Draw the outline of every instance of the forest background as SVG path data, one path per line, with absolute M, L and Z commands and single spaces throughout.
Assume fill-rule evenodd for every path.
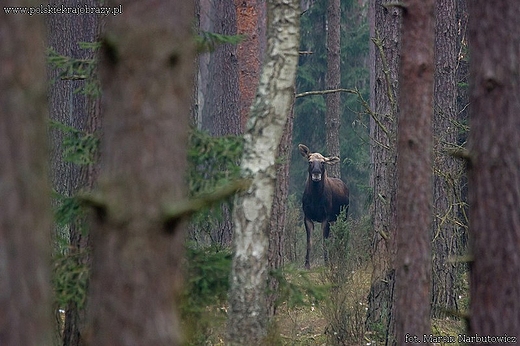
M 513 247 L 519 236 L 515 203 L 519 194 L 515 172 L 517 153 L 514 114 L 519 41 L 514 16 L 520 7 L 500 1 L 486 13 L 487 3 L 467 5 L 464 0 L 410 1 L 403 5 L 388 1 L 203 1 L 147 6 L 131 2 L 119 4 L 125 13 L 115 19 L 92 15 L 50 15 L 39 21 L 24 15 L 6 14 L 2 27 L 2 88 L 8 91 L 2 99 L 3 162 L 6 200 L 2 229 L 4 260 L 4 294 L 0 304 L 6 314 L 1 326 L 0 344 L 93 344 L 243 344 L 243 340 L 269 345 L 360 344 L 400 344 L 405 341 L 437 344 L 478 342 L 471 335 L 515 336 L 518 317 L 518 255 Z M 270 225 L 248 239 L 266 255 L 252 264 L 236 260 L 243 239 L 232 232 L 238 225 L 244 191 L 259 191 L 244 175 L 243 165 L 254 152 L 250 140 L 261 133 L 261 103 L 275 96 L 262 88 L 262 71 L 271 63 L 285 70 L 290 62 L 267 54 L 278 39 L 275 22 L 300 39 L 292 111 L 284 112 L 283 131 L 274 155 L 273 204 L 263 210 Z M 341 157 L 341 164 L 331 168 L 328 174 L 343 178 L 350 190 L 349 214 L 335 222 L 330 239 L 324 241 L 316 227 L 311 271 L 303 270 L 305 243 L 300 200 L 306 178 L 306 163 L 296 151 L 301 142 L 313 151 Z M 46 203 L 44 137 L 45 122 L 49 127 L 52 204 Z M 473 145 L 468 145 L 470 99 L 490 112 L 472 118 Z M 470 40 L 478 53 L 490 48 L 472 61 L 475 85 L 468 89 Z M 488 38 L 471 17 L 496 28 L 499 39 Z M 33 118 L 11 118 L 11 112 L 23 113 L 28 104 L 38 109 Z M 37 59 L 44 32 L 47 36 L 45 69 Z M 29 57 L 24 69 L 8 69 L 18 56 Z M 52 274 L 46 268 L 46 244 L 52 243 Z M 469 251 L 469 215 L 474 215 L 473 251 Z M 252 282 L 261 281 L 248 292 L 239 291 L 240 282 Z M 53 328 L 44 317 L 52 310 L 55 314 Z M 103 6 L 93 0 L 69 5 Z M 329 251 L 330 265 L 323 263 L 322 251 Z M 25 209 L 36 211 L 26 220 L 20 213 Z M 499 117 L 490 104 L 502 106 Z M 499 154 L 490 164 L 482 158 Z M 508 45 L 513 53 L 502 59 Z M 419 74 L 405 68 L 419 66 Z M 47 89 L 47 104 L 40 96 Z M 486 210 L 498 211 L 486 218 Z M 193 40 L 193 17 L 197 33 Z

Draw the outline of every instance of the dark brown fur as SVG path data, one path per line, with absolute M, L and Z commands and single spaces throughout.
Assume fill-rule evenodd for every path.
M 343 181 L 339 179 L 327 177 L 325 166 L 327 164 L 335 164 L 339 162 L 339 157 L 325 157 L 318 153 L 311 153 L 306 145 L 300 144 L 299 149 L 302 156 L 309 161 L 308 175 L 305 188 L 302 199 L 302 205 L 304 213 L 304 219 L 307 236 L 307 250 L 305 262 L 305 268 L 310 269 L 310 254 L 312 245 L 311 238 L 314 227 L 314 222 L 320 222 L 322 225 L 323 238 L 328 239 L 330 230 L 330 223 L 336 221 L 337 216 L 343 207 L 348 211 L 349 201 L 349 190 Z M 327 253 L 325 250 L 324 255 L 325 260 L 327 263 Z

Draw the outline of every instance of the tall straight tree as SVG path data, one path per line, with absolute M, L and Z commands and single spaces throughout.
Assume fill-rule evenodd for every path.
M 239 91 L 238 86 L 238 72 L 237 47 L 234 43 L 218 44 L 213 51 L 201 55 L 199 59 L 199 66 L 200 80 L 198 102 L 200 117 L 200 127 L 214 136 L 220 136 L 232 134 L 237 135 L 243 132 L 238 110 Z M 199 28 L 203 31 L 208 31 L 223 35 L 237 35 L 237 21 L 234 0 L 210 1 L 200 0 Z
M 373 267 L 372 280 L 367 313 L 367 328 L 383 328 L 385 335 L 390 335 L 394 333 L 394 320 L 392 314 L 392 310 L 394 286 L 394 269 L 393 258 L 395 254 L 396 206 L 397 177 L 396 168 L 396 149 L 399 85 L 399 69 L 401 37 L 401 8 L 394 6 L 386 6 L 392 0 L 371 0 L 369 9 L 370 35 L 373 43 L 370 47 L 370 102 L 371 114 L 370 125 L 372 174 L 370 180 L 373 193 L 372 215 L 374 232 L 372 242 L 372 257 Z
M 397 165 L 398 178 L 397 207 L 397 240 L 395 295 L 396 341 L 400 345 L 405 342 L 405 334 L 412 332 L 418 335 L 431 334 L 430 315 L 431 254 L 430 232 L 432 212 L 432 132 L 434 73 L 434 0 L 408 0 L 403 15 L 401 61 L 400 68 L 400 95 L 399 99 L 400 113 L 398 122 Z
M 100 127 L 99 111 L 100 107 L 100 98 L 95 95 L 84 92 L 87 83 L 92 83 L 98 76 L 87 76 L 88 81 L 76 76 L 61 76 L 62 72 L 59 68 L 53 68 L 49 71 L 52 87 L 49 91 L 49 107 L 51 120 L 90 134 L 96 133 Z M 83 42 L 95 43 L 98 39 L 100 28 L 101 17 L 96 14 L 87 14 L 79 16 L 67 14 L 55 14 L 47 16 L 48 36 L 48 44 L 56 53 L 68 58 L 74 59 L 93 60 L 97 57 L 94 49 L 82 49 L 79 44 Z M 67 134 L 58 128 L 54 128 L 51 132 L 51 175 L 55 191 L 65 197 L 73 197 L 81 189 L 90 190 L 93 186 L 96 176 L 96 166 L 94 162 L 79 164 L 65 161 L 63 155 L 64 150 L 63 143 L 64 138 Z M 80 265 L 88 265 L 89 240 L 84 217 L 80 217 L 71 221 L 67 230 L 69 239 L 68 255 Z M 85 315 L 84 307 L 73 298 L 65 308 L 65 325 L 63 329 L 63 346 L 80 345 Z M 76 0 L 67 3 L 72 6 L 82 5 L 99 6 L 99 1 L 95 0 L 82 1 Z M 62 4 L 56 0 L 50 3 L 56 6 Z
M 243 36 L 243 40 L 237 45 L 238 75 L 239 93 L 238 107 L 242 133 L 246 124 L 251 106 L 254 101 L 261 70 L 262 59 L 265 51 L 266 43 L 266 0 L 249 0 L 241 1 L 235 0 L 237 28 L 236 34 Z
M 256 98 L 252 106 L 245 137 L 245 145 L 241 167 L 243 175 L 251 179 L 252 183 L 248 190 L 241 193 L 236 197 L 233 218 L 235 230 L 234 241 L 234 251 L 229 298 L 228 341 L 229 345 L 261 345 L 267 333 L 267 310 L 266 293 L 268 273 L 268 239 L 271 211 L 275 187 L 277 152 L 287 118 L 293 102 L 299 43 L 299 2 L 295 0 L 268 0 L 267 7 L 268 14 L 267 43 L 266 53 Z
M 269 244 L 268 257 L 269 271 L 275 271 L 279 270 L 283 267 L 285 240 L 285 231 L 287 211 L 287 202 L 289 191 L 289 167 L 291 156 L 293 126 L 294 122 L 294 102 L 293 100 L 291 110 L 287 115 L 287 119 L 279 146 L 277 151 L 276 176 L 276 184 L 275 188 L 269 228 Z M 268 282 L 268 296 L 267 301 L 269 318 L 276 314 L 279 282 L 277 276 L 273 275 L 269 275 Z
M 341 59 L 341 39 L 341 13 L 340 0 L 328 0 L 326 32 L 327 32 L 327 60 L 326 83 L 326 89 L 340 89 L 341 69 L 340 71 Z M 325 118 L 326 128 L 326 143 L 328 155 L 340 157 L 340 140 L 339 135 L 341 123 L 340 118 L 341 111 L 340 106 L 341 96 L 339 92 L 326 94 L 326 114 Z M 341 178 L 340 165 L 333 165 L 327 168 L 331 177 Z
M 470 121 L 471 129 L 469 141 L 470 168 L 469 174 L 470 230 L 473 259 L 470 275 L 470 332 L 483 336 L 490 335 L 515 335 L 520 329 L 520 211 L 519 207 L 520 201 L 520 100 L 520 3 L 506 0 L 490 1 L 476 0 L 468 1 L 469 17 L 470 73 L 471 79 L 470 88 Z
M 265 47 L 266 0 L 256 0 L 238 1 L 230 0 L 218 1 L 198 0 L 198 8 L 199 28 L 202 32 L 206 31 L 228 36 L 241 35 L 241 41 L 237 44 L 226 43 L 217 45 L 214 51 L 204 53 L 199 55 L 197 106 L 196 122 L 200 128 L 215 136 L 236 135 L 243 134 L 250 107 L 254 99 L 260 73 L 261 61 Z M 221 205 L 223 216 L 217 227 L 212 227 L 211 236 L 220 246 L 230 246 L 232 237 L 231 213 L 228 205 Z
M 25 345 L 30 346 L 51 345 L 52 325 L 50 275 L 49 271 L 51 218 L 50 207 L 50 192 L 48 183 L 46 130 L 46 101 L 43 20 L 42 16 L 10 15 L 3 13 L 0 20 L 0 142 L 0 327 L 0 345 Z M 2 5 L 17 6 L 16 1 L 8 1 Z
M 92 230 L 92 272 L 88 305 L 89 322 L 87 342 L 92 345 L 181 345 L 180 321 L 176 309 L 180 285 L 184 238 L 184 223 L 167 215 L 168 205 L 178 202 L 186 196 L 185 170 L 195 53 L 192 25 L 194 14 L 194 1 L 156 1 L 152 4 L 136 0 L 122 1 L 123 13 L 108 20 L 101 55 L 100 74 L 103 88 L 104 136 L 102 141 L 99 189 L 90 199 L 95 211 Z
M 457 116 L 457 76 L 456 72 L 458 61 L 457 38 L 456 3 L 452 0 L 437 0 L 435 11 L 436 22 L 435 47 L 435 68 L 433 141 L 434 155 L 434 179 L 433 202 L 434 214 L 432 232 L 432 275 L 432 315 L 436 317 L 443 317 L 446 311 L 457 311 L 458 289 L 458 281 L 462 276 L 460 265 L 450 262 L 449 258 L 459 254 L 463 251 L 461 241 L 460 227 L 462 223 L 459 219 L 460 207 L 458 200 L 463 167 L 450 153 L 457 144 L 458 135 Z

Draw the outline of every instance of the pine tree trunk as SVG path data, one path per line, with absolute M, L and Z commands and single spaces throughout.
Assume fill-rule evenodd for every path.
M 328 0 L 327 13 L 327 61 L 326 84 L 326 89 L 330 90 L 340 88 L 341 73 L 340 68 L 341 50 L 340 41 L 341 27 L 340 23 L 341 13 L 340 0 Z M 341 94 L 338 92 L 326 94 L 326 115 L 325 119 L 326 127 L 326 138 L 327 154 L 330 156 L 336 156 L 340 157 L 340 128 L 341 124 L 340 117 L 341 111 L 340 106 Z M 341 174 L 340 165 L 333 165 L 328 167 L 328 174 L 332 177 L 341 178 Z
M 402 42 L 400 76 L 400 95 L 399 99 L 400 113 L 398 122 L 397 167 L 398 176 L 397 209 L 397 226 L 396 239 L 397 243 L 395 285 L 395 304 L 396 338 L 397 344 L 407 343 L 405 335 L 411 333 L 421 336 L 431 334 L 430 316 L 431 254 L 430 234 L 432 217 L 432 134 L 434 71 L 434 0 L 409 0 L 403 15 Z
M 86 83 L 93 82 L 82 80 L 62 80 L 59 76 L 60 71 L 56 68 L 48 72 L 52 83 L 49 94 L 49 101 L 50 119 L 90 134 L 96 133 L 100 127 L 99 108 L 101 99 L 75 91 L 79 88 L 84 88 Z M 87 14 L 75 17 L 65 14 L 55 14 L 48 17 L 49 46 L 53 48 L 58 54 L 75 59 L 96 59 L 96 53 L 90 49 L 80 49 L 79 42 L 96 42 L 99 36 L 100 26 L 100 16 Z M 55 191 L 64 196 L 69 197 L 74 196 L 80 190 L 88 191 L 92 188 L 97 174 L 97 168 L 95 164 L 83 165 L 67 162 L 63 158 L 63 144 L 64 134 L 60 129 L 51 130 L 52 151 L 52 169 L 51 174 Z M 86 219 L 82 217 L 71 221 L 69 229 L 69 254 L 72 258 L 77 259 L 77 265 L 89 265 L 89 235 L 83 231 L 86 227 Z M 84 308 L 78 306 L 77 302 L 71 301 L 65 308 L 65 323 L 63 333 L 63 346 L 76 346 L 81 344 L 82 329 L 84 325 L 85 313 Z M 69 2 L 71 6 L 84 5 L 99 6 L 98 0 Z M 52 2 L 56 6 L 62 3 Z
M 247 131 L 245 135 L 245 147 L 241 166 L 244 175 L 252 179 L 252 184 L 248 190 L 239 194 L 235 202 L 233 217 L 235 229 L 234 252 L 229 299 L 229 313 L 227 331 L 229 345 L 261 345 L 267 333 L 267 320 L 266 291 L 268 275 L 268 236 L 275 186 L 277 152 L 294 96 L 294 88 L 299 46 L 299 7 L 297 1 L 282 1 L 268 0 L 268 39 L 267 51 L 256 99 L 252 107 Z
M 216 46 L 214 51 L 199 55 L 199 74 L 197 99 L 199 118 L 198 126 L 213 136 L 238 135 L 243 133 L 244 122 L 239 111 L 239 102 L 241 98 L 239 87 L 239 62 L 237 54 L 237 44 L 221 44 Z M 237 15 L 234 0 L 210 1 L 200 1 L 199 26 L 200 30 L 212 32 L 223 35 L 237 35 Z M 232 227 L 231 212 L 227 203 L 216 207 L 221 209 L 222 219 L 218 221 L 217 225 L 211 228 L 211 238 L 217 241 L 219 246 L 231 246 L 232 240 Z
M 432 266 L 432 316 L 439 318 L 444 317 L 447 311 L 457 311 L 460 282 L 462 278 L 462 267 L 448 260 L 454 256 L 463 254 L 462 234 L 460 225 L 465 223 L 460 218 L 460 185 L 464 167 L 449 153 L 456 147 L 459 127 L 457 125 L 457 87 L 456 72 L 458 59 L 457 38 L 456 5 L 454 1 L 448 0 L 441 0 L 436 3 L 435 65 L 434 118 L 433 124 L 434 138 L 434 179 L 433 202 L 434 214 L 432 232 Z
M 13 345 L 36 346 L 51 344 L 52 325 L 50 274 L 49 270 L 51 217 L 47 162 L 48 158 L 46 124 L 46 83 L 44 49 L 44 28 L 42 16 L 3 14 L 0 24 L 0 235 L 0 345 Z M 4 6 L 18 6 L 17 1 L 7 1 Z
M 237 135 L 243 132 L 239 115 L 238 106 L 239 96 L 238 73 L 237 46 L 233 44 L 221 44 L 216 47 L 214 51 L 210 53 L 208 68 L 208 79 L 203 81 L 204 85 L 202 90 L 204 97 L 204 101 L 202 111 L 202 129 L 208 131 L 211 135 L 220 136 L 232 134 Z M 227 35 L 235 35 L 237 32 L 237 21 L 234 0 L 223 0 L 212 3 L 211 24 L 210 30 L 218 34 Z M 204 13 L 200 15 L 208 15 Z
M 469 39 L 471 60 L 470 71 L 470 117 L 471 129 L 469 141 L 470 160 L 469 180 L 470 230 L 473 260 L 470 273 L 470 333 L 482 336 L 512 336 L 520 330 L 520 211 L 518 207 L 520 203 L 520 116 L 520 79 L 520 3 L 504 0 L 492 2 L 477 0 L 468 1 L 469 17 Z
M 101 172 L 98 191 L 91 197 L 95 213 L 92 230 L 92 271 L 88 312 L 89 322 L 87 341 L 89 345 L 181 345 L 180 319 L 176 309 L 180 286 L 184 239 L 184 222 L 176 220 L 166 222 L 165 208 L 187 197 L 185 180 L 186 156 L 195 53 L 192 29 L 194 7 L 192 1 L 174 2 L 164 0 L 151 4 L 140 1 L 126 1 L 123 5 L 124 13 L 109 19 L 103 41 L 100 70 L 103 92 L 104 135 L 101 152 Z
M 235 0 L 237 24 L 237 34 L 243 36 L 243 41 L 237 45 L 238 73 L 239 93 L 239 99 L 238 103 L 239 115 L 242 131 L 245 127 L 251 106 L 255 98 L 256 93 L 261 71 L 261 64 L 264 56 L 266 44 L 266 0 Z
M 393 307 L 394 283 L 394 269 L 393 258 L 395 254 L 396 210 L 397 175 L 396 168 L 396 145 L 398 110 L 399 83 L 398 78 L 399 64 L 401 21 L 401 9 L 397 7 L 385 7 L 381 5 L 392 1 L 371 0 L 370 5 L 370 25 L 372 44 L 370 50 L 371 69 L 370 73 L 371 107 L 372 112 L 370 122 L 371 150 L 371 162 L 372 166 L 371 185 L 373 192 L 373 199 L 372 212 L 374 232 L 372 242 L 372 260 L 373 264 L 372 283 L 368 299 L 369 303 L 367 314 L 367 328 L 382 330 L 386 339 L 390 340 L 389 336 L 394 334 L 395 325 L 392 313 Z
M 285 250 L 285 230 L 287 211 L 287 205 L 289 186 L 289 166 L 291 158 L 292 139 L 292 135 L 294 115 L 294 99 L 291 106 L 291 110 L 288 114 L 286 123 L 284 128 L 277 155 L 278 161 L 276 165 L 276 185 L 275 189 L 269 229 L 269 241 L 268 262 L 270 271 L 280 270 L 283 266 Z M 267 300 L 269 317 L 276 315 L 279 281 L 271 275 L 268 279 L 268 290 L 269 294 Z

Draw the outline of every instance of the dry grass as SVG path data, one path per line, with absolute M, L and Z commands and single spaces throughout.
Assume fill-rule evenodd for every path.
M 369 257 L 371 230 L 369 220 L 350 220 L 342 226 L 338 221 L 338 227 L 346 227 L 348 235 L 342 238 L 339 230 L 334 230 L 332 240 L 336 242 L 329 253 L 332 267 L 325 267 L 323 261 L 323 250 L 320 230 L 317 226 L 312 238 L 314 244 L 312 258 L 313 269 L 309 271 L 287 270 L 284 275 L 289 283 L 301 285 L 314 285 L 326 288 L 325 298 L 318 301 L 313 297 L 305 297 L 306 304 L 293 307 L 286 301 L 279 306 L 268 337 L 268 345 L 272 346 L 313 345 L 357 345 L 384 345 L 384 341 L 375 339 L 377 334 L 365 330 L 365 319 L 368 306 L 367 299 L 370 290 L 372 270 Z M 298 210 L 291 207 L 286 232 L 286 254 L 285 263 L 295 263 L 302 270 L 305 251 L 305 233 Z M 439 336 L 453 335 L 456 341 L 458 334 L 464 333 L 464 322 L 452 319 L 434 319 L 432 323 L 432 334 Z M 210 334 L 203 345 L 224 345 L 225 321 L 214 318 L 214 323 L 210 328 Z M 308 282 L 299 279 L 302 274 L 307 278 Z
M 301 307 L 290 309 L 282 305 L 280 309 L 279 313 L 276 317 L 276 321 L 280 338 L 283 345 L 325 345 L 327 340 L 325 333 L 327 322 L 317 307 L 313 305 L 306 307 Z
M 367 305 L 366 300 L 370 286 L 370 276 L 371 272 L 369 268 L 365 268 L 350 272 L 340 285 L 332 285 L 328 279 L 329 268 L 319 267 L 312 270 L 308 275 L 315 285 L 328 286 L 327 296 L 324 300 L 307 306 L 290 308 L 285 304 L 281 305 L 275 320 L 281 341 L 280 345 L 357 345 L 362 344 L 365 336 L 364 323 Z
M 365 316 L 367 307 L 366 298 L 370 289 L 371 269 L 367 266 L 350 273 L 343 284 L 333 287 L 325 281 L 325 267 L 314 268 L 309 274 L 309 278 L 317 285 L 329 285 L 330 293 L 325 300 L 307 306 L 289 307 L 285 302 L 279 306 L 277 315 L 274 320 L 275 325 L 269 337 L 269 346 L 290 346 L 299 345 L 303 346 L 348 345 L 384 345 L 384 342 L 371 339 L 372 334 L 364 329 Z M 456 341 L 459 334 L 464 333 L 464 324 L 460 320 L 447 319 L 432 319 L 432 334 L 438 336 L 453 336 Z M 218 312 L 211 309 L 207 312 L 214 317 L 213 321 L 206 339 L 202 345 L 225 345 L 224 337 L 225 333 L 225 318 L 222 318 L 222 311 Z M 457 343 L 439 343 L 433 345 L 463 345 Z

